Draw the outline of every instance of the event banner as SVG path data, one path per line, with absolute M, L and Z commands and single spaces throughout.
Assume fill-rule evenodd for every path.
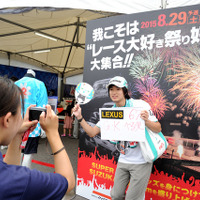
M 88 104 L 82 105 L 83 115 L 89 125 L 94 126 L 99 122 L 100 118 L 99 108 L 109 109 L 114 105 L 109 97 L 107 85 L 110 79 L 115 76 L 122 76 L 127 80 L 128 84 L 129 95 L 134 99 L 141 99 L 147 102 L 151 107 L 152 111 L 161 124 L 163 133 L 168 141 L 169 145 L 165 153 L 153 163 L 152 173 L 146 190 L 145 199 L 150 200 L 166 199 L 169 200 L 195 200 L 200 199 L 200 82 L 200 5 L 169 9 L 126 15 L 121 15 L 90 21 L 87 24 L 84 70 L 84 81 L 93 86 L 94 90 L 94 97 Z M 102 199 L 106 200 L 111 199 L 110 192 L 113 186 L 115 174 L 119 153 L 115 145 L 109 140 L 101 138 L 101 133 L 93 137 L 89 137 L 81 127 L 80 135 L 77 176 L 77 194 L 91 200 Z M 125 131 L 121 131 L 122 136 Z

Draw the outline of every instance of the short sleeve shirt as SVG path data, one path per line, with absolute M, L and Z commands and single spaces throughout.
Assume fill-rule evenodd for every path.
M 118 162 L 132 164 L 142 164 L 147 162 L 145 161 L 140 148 L 140 145 L 136 145 L 135 148 L 128 148 L 128 150 L 127 154 L 123 155 L 125 154 L 120 153 L 120 156 Z M 151 110 L 151 109 L 150 105 L 146 102 L 142 100 L 126 99 L 126 103 L 125 107 L 141 107 L 144 109 L 142 110 L 147 110 L 149 113 L 149 120 L 154 121 L 154 122 L 158 121 Z M 100 126 L 101 128 L 100 121 L 95 125 L 100 128 Z M 116 107 L 116 105 L 115 105 L 112 107 Z
M 0 152 L 0 199 L 5 200 L 61 200 L 65 194 L 68 188 L 68 182 L 66 178 L 59 174 L 50 173 L 46 173 L 36 170 L 31 170 L 27 167 L 12 165 L 7 165 L 3 160 L 2 154 Z

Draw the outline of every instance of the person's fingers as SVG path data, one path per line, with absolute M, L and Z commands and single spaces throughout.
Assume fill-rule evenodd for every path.
M 51 109 L 51 113 L 53 117 L 54 116 L 56 115 L 54 111 Z
M 32 121 L 31 122 L 31 128 L 30 126 L 31 133 L 37 126 L 38 121 L 36 120 Z
M 29 129 L 31 130 L 31 132 L 36 128 L 38 121 L 39 120 L 32 120 L 34 121 L 29 121 L 23 122 L 23 123 L 20 129 L 19 133 L 23 133 Z
M 40 122 L 44 121 L 45 116 L 45 112 L 43 111 L 40 115 L 40 119 L 39 120 Z
M 46 106 L 47 112 L 47 117 L 51 117 L 52 115 L 52 110 L 50 105 L 48 105 Z
M 29 115 L 30 109 L 31 107 L 35 107 L 37 105 L 31 105 L 27 108 L 24 118 L 24 120 L 27 121 L 29 120 Z
M 38 121 L 39 120 L 32 120 L 34 121 L 30 121 L 31 126 L 37 125 Z
M 74 108 L 74 112 L 76 112 L 80 107 L 79 103 L 78 105 L 77 103 Z

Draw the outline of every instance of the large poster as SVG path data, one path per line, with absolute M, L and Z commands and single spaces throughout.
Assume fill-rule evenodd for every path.
M 162 125 L 162 131 L 170 144 L 163 156 L 154 162 L 152 173 L 146 192 L 146 200 L 170 199 L 175 200 L 195 200 L 200 199 L 200 111 L 200 5 L 191 6 L 127 15 L 122 15 L 87 22 L 87 27 L 84 72 L 84 82 L 91 84 L 94 88 L 95 92 L 93 100 L 82 107 L 84 117 L 92 127 L 99 121 L 99 108 L 111 108 L 113 104 L 108 96 L 106 85 L 111 78 L 117 75 L 125 77 L 128 82 L 129 94 L 133 99 L 142 99 L 149 103 L 154 113 Z M 114 175 L 119 154 L 114 145 L 107 140 L 101 140 L 100 134 L 91 139 L 81 128 L 79 148 L 77 178 L 77 194 L 89 199 L 110 199 L 110 191 L 113 185 Z

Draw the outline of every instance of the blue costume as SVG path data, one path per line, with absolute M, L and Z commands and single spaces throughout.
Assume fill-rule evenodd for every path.
M 28 70 L 26 75 L 24 77 L 19 80 L 15 82 L 17 86 L 21 88 L 23 92 L 24 96 L 25 108 L 25 112 L 29 106 L 32 105 L 36 105 L 36 107 L 45 107 L 47 104 L 48 100 L 47 91 L 45 85 L 42 81 L 36 79 L 35 76 L 35 72 L 32 70 Z M 25 147 L 22 151 L 24 154 L 22 165 L 31 168 L 32 160 L 32 154 L 37 153 L 37 149 L 38 147 L 41 130 L 40 124 L 38 122 L 38 124 L 34 131 L 30 133 L 28 140 Z
M 26 111 L 28 107 L 32 104 L 36 105 L 36 107 L 44 107 L 47 105 L 48 101 L 47 91 L 45 85 L 42 81 L 35 79 L 32 75 L 32 77 L 26 75 L 23 78 L 15 82 L 17 86 L 21 88 L 23 92 L 25 99 L 25 111 Z M 39 122 L 35 130 L 31 133 L 30 133 L 29 137 L 37 137 L 39 136 L 41 132 L 41 128 Z

